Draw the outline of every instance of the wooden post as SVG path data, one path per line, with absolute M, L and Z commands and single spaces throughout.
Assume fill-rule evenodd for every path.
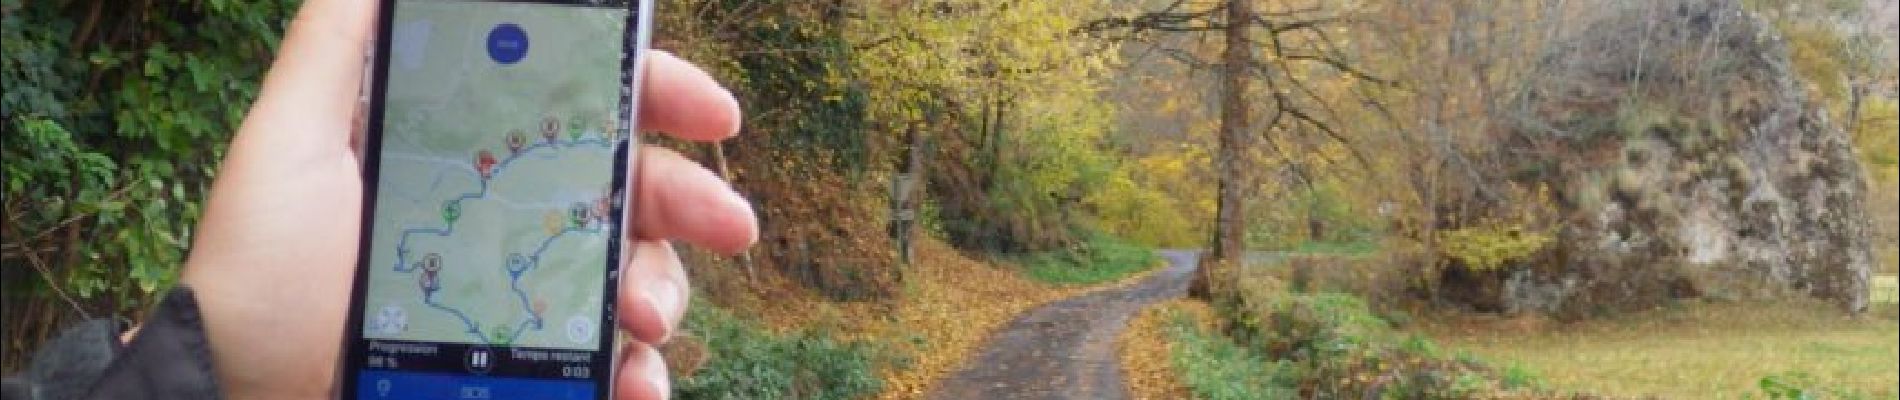
M 727 160 L 724 155 L 722 143 L 716 142 L 707 147 L 710 157 L 714 162 L 716 171 L 722 179 L 730 183 L 732 179 Z M 750 255 L 750 249 L 748 248 L 737 255 L 738 262 L 744 270 L 748 281 L 756 281 L 756 273 Z

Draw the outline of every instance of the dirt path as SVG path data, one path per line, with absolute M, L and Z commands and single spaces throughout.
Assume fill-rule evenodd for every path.
M 987 344 L 964 368 L 936 385 L 929 398 L 934 399 L 1126 399 L 1128 395 L 1123 384 L 1115 344 L 1117 338 L 1132 316 L 1144 306 L 1184 294 L 1199 253 L 1187 251 L 1164 251 L 1160 254 L 1171 263 L 1168 268 L 1132 285 L 1101 291 L 1058 301 L 1027 311 L 987 339 Z

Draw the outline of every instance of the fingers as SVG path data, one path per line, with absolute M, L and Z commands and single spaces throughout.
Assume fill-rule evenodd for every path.
M 676 239 L 713 251 L 726 254 L 736 253 L 751 245 L 758 238 L 758 225 L 750 204 L 715 174 L 698 164 L 670 150 L 650 147 L 642 149 L 638 157 L 636 211 L 634 225 L 636 237 L 644 239 Z
M 616 306 L 619 322 L 637 341 L 654 344 L 664 343 L 683 317 L 689 298 L 689 286 L 681 263 L 671 245 L 664 241 L 639 240 L 632 243 L 628 248 L 632 256 L 627 265 L 622 266 L 619 293 Z
M 639 119 L 641 129 L 666 132 L 683 139 L 703 141 L 719 140 L 735 135 L 740 127 L 740 110 L 736 99 L 703 70 L 667 52 L 655 50 L 646 52 L 646 77 L 643 83 Z
M 295 122 L 299 132 L 334 132 L 334 135 L 274 135 L 328 142 L 300 144 L 341 145 L 348 144 L 351 119 L 338 117 L 354 115 L 364 78 L 366 54 L 374 28 L 376 6 L 371 0 L 313 0 L 301 8 L 284 39 L 281 51 L 263 85 L 262 93 L 247 118 L 263 118 L 280 122 Z M 722 139 L 735 135 L 741 124 L 739 107 L 735 98 L 701 69 L 667 52 L 651 51 L 646 54 L 647 72 L 642 93 L 640 119 L 642 129 L 663 131 L 684 139 L 705 141 Z M 269 134 L 282 131 L 259 132 Z
M 284 137 L 295 142 L 287 145 L 347 145 L 350 139 L 352 115 L 356 113 L 365 70 L 366 53 L 374 28 L 376 4 L 373 0 L 312 0 L 305 3 L 290 26 L 277 57 L 263 84 L 261 94 L 246 120 L 269 120 L 272 127 L 295 127 L 295 129 L 259 129 L 255 134 Z
M 614 385 L 615 399 L 648 400 L 657 400 L 669 398 L 670 384 L 667 374 L 667 370 L 660 353 L 654 347 L 638 342 L 631 342 L 626 347 L 622 355 L 620 367 Z

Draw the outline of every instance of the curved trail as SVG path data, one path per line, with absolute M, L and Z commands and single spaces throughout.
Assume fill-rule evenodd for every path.
M 1096 292 L 1058 301 L 1027 311 L 987 339 L 987 344 L 960 370 L 936 385 L 928 397 L 934 399 L 1128 399 L 1121 372 L 1115 342 L 1133 315 L 1147 305 L 1183 295 L 1198 258 L 1198 251 L 1161 251 L 1160 255 L 1170 262 L 1168 268 L 1132 285 Z
M 491 192 L 491 182 L 494 176 L 502 175 L 509 166 L 518 160 L 541 149 L 558 150 L 592 145 L 612 152 L 616 145 L 615 140 L 599 138 L 560 140 L 552 135 L 545 140 L 512 151 L 510 155 L 495 162 L 486 173 L 479 167 L 470 168 L 469 172 L 477 174 L 479 185 L 476 191 L 459 195 L 444 202 L 444 227 L 411 228 L 401 231 L 396 246 L 396 258 L 392 271 L 398 273 L 413 273 L 422 267 L 418 264 L 410 264 L 409 238 L 413 235 L 453 236 L 462 202 L 488 199 Z M 543 255 L 555 241 L 571 233 L 601 234 L 604 230 L 598 226 L 588 227 L 586 222 L 577 221 L 578 226 L 564 227 L 545 239 L 528 255 L 515 254 L 504 263 L 504 270 L 509 276 L 509 288 L 519 297 L 521 307 L 531 317 L 521 322 L 503 339 L 491 339 L 477 322 L 464 311 L 441 303 L 434 296 L 440 288 L 420 287 L 422 302 L 429 307 L 448 313 L 457 318 L 467 327 L 466 332 L 478 342 L 512 344 L 528 329 L 540 330 L 543 326 L 542 316 L 532 305 L 527 294 L 520 286 L 522 275 L 538 266 Z

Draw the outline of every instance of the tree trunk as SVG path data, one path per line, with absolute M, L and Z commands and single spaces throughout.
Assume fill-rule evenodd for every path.
M 924 176 L 925 150 L 927 131 L 930 127 L 918 122 L 912 122 L 907 129 L 908 137 L 908 147 L 904 170 L 908 180 L 903 187 L 899 187 L 900 215 L 898 229 L 899 252 L 902 265 L 909 267 L 914 262 L 914 251 L 925 183 L 928 182 Z M 899 281 L 904 279 L 900 268 Z
M 1226 285 L 1222 280 L 1229 276 L 1225 270 L 1237 261 L 1243 250 L 1245 184 L 1243 166 L 1249 119 L 1246 97 L 1249 81 L 1246 76 L 1251 59 L 1251 50 L 1246 37 L 1252 16 L 1250 0 L 1230 0 L 1227 10 L 1221 73 L 1223 81 L 1217 164 L 1218 172 L 1218 196 L 1215 234 L 1210 255 L 1203 259 L 1201 272 L 1191 286 L 1193 296 L 1210 299 Z

